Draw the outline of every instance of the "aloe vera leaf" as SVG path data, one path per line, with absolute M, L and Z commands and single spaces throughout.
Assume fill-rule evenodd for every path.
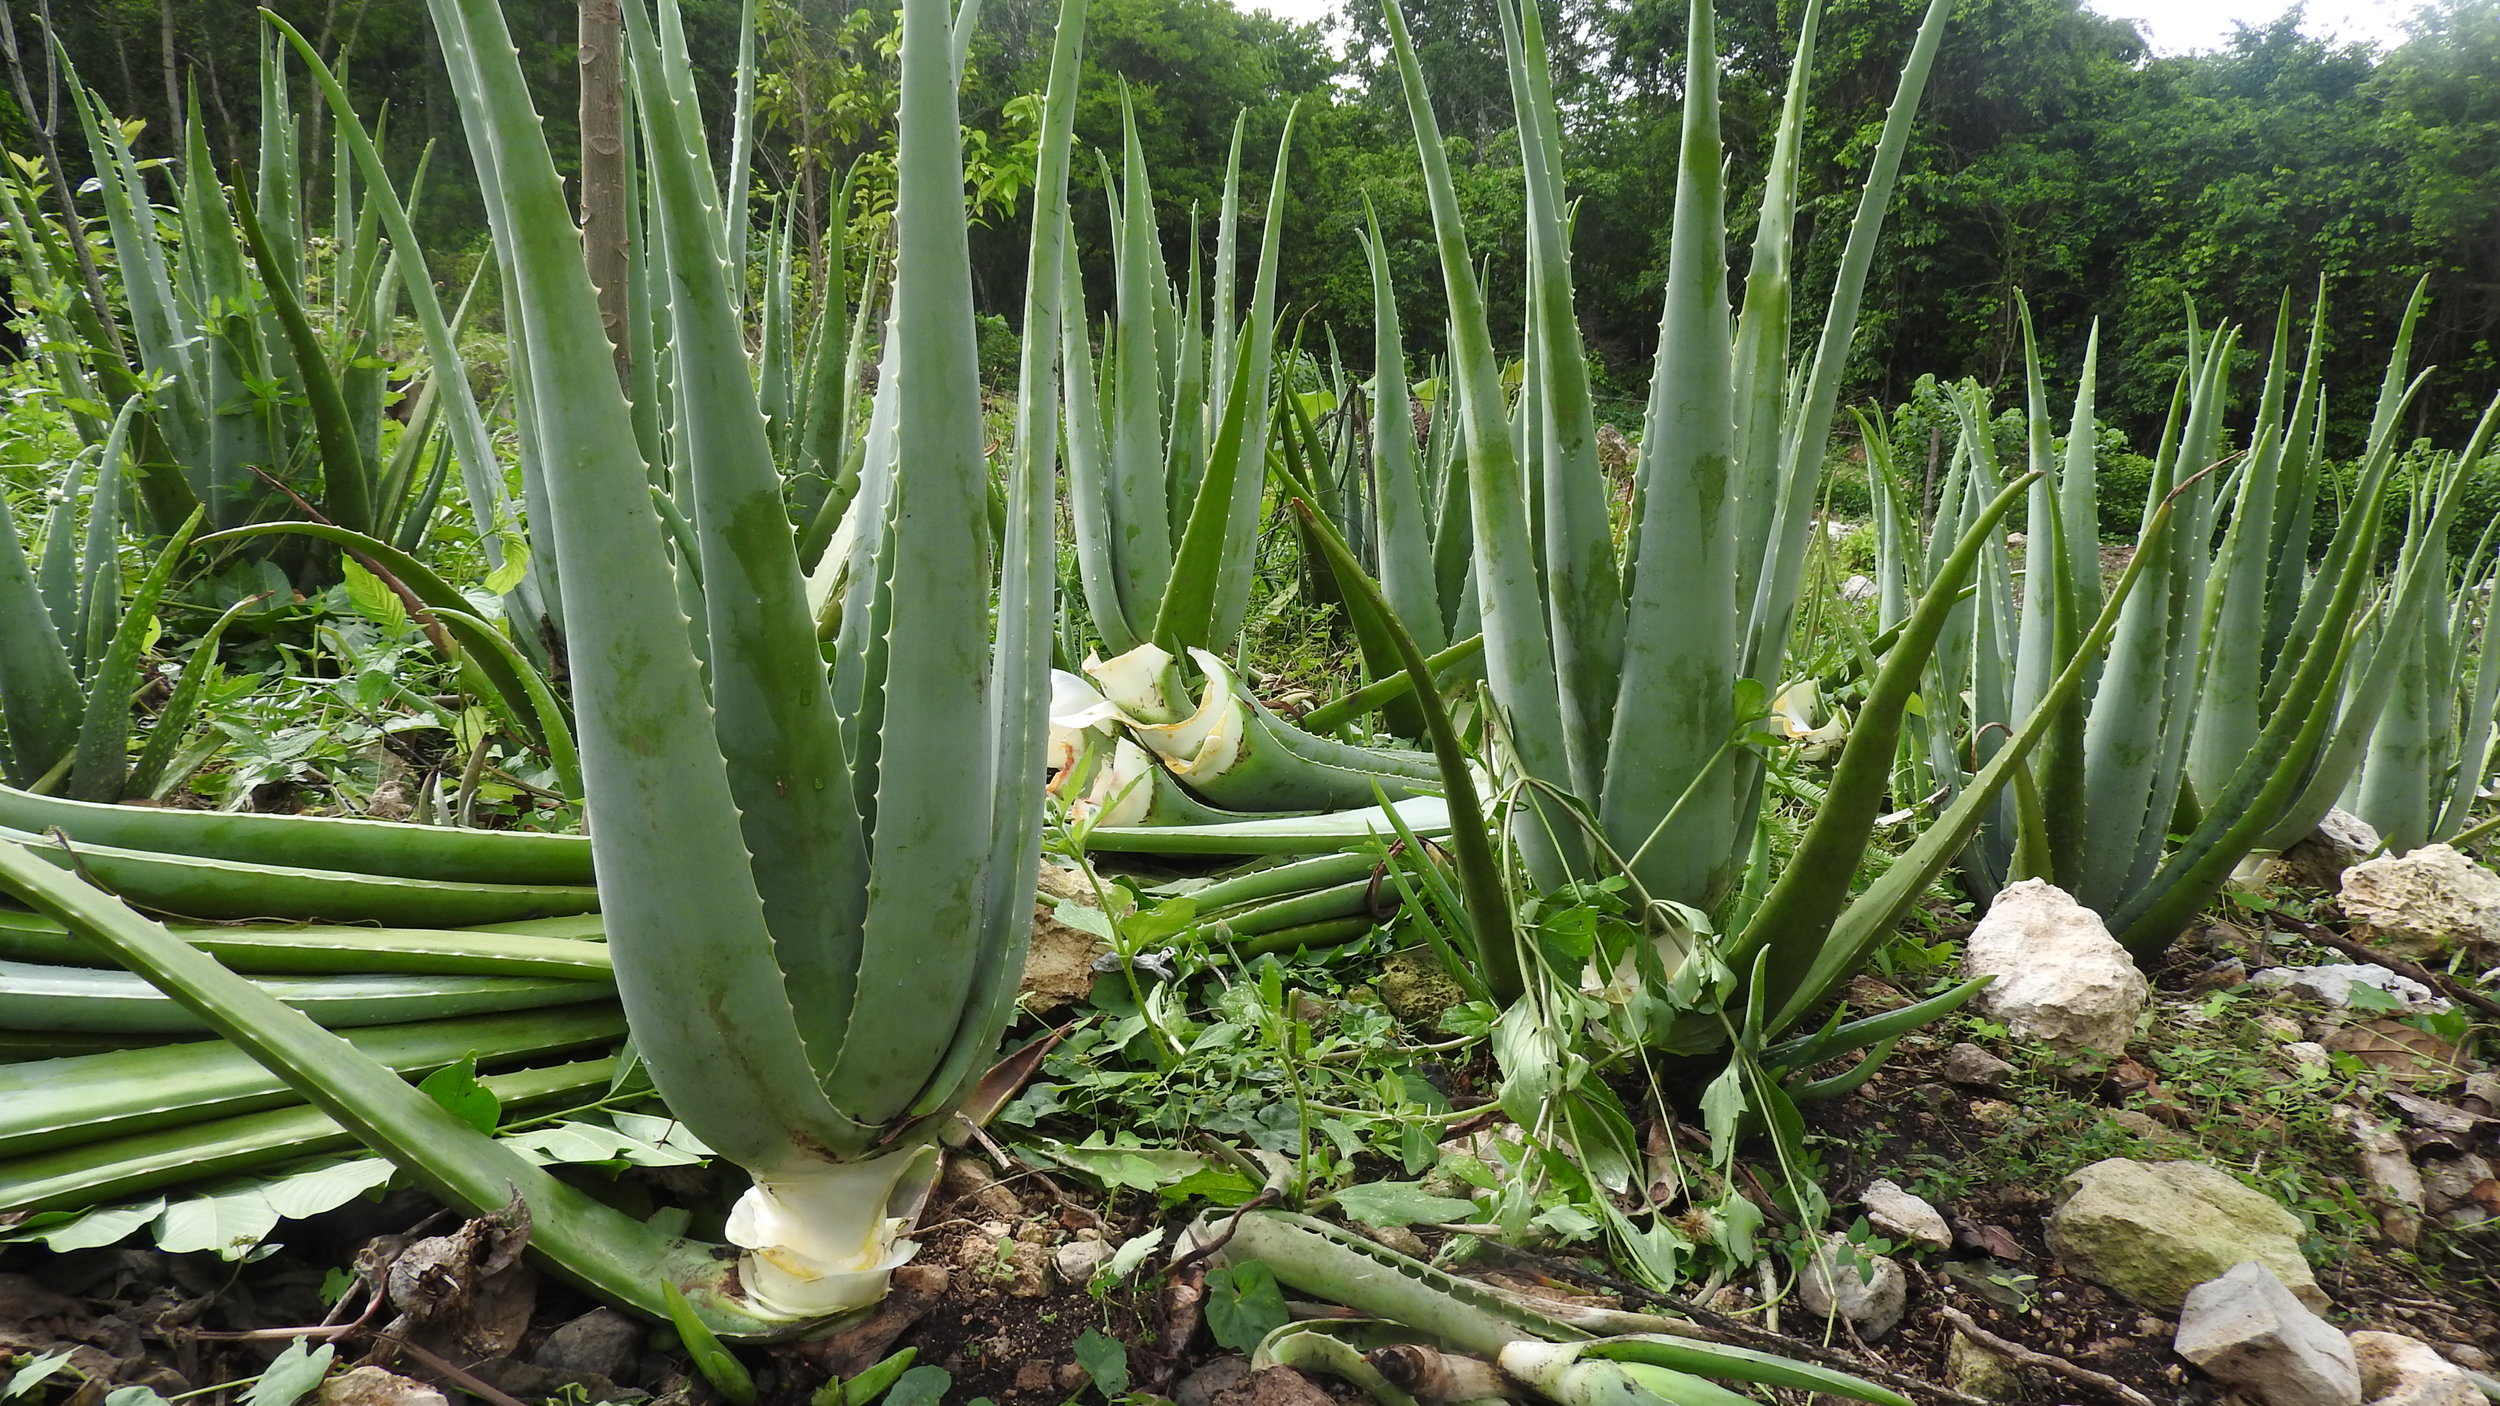
M 0 1165 L 0 1210 L 80 1209 L 177 1184 L 240 1172 L 302 1157 L 353 1148 L 358 1138 L 320 1109 L 299 1107 L 238 1114 L 208 1121 L 151 1130 L 26 1156 Z M 614 1063 L 605 1058 L 485 1076 L 478 1082 L 508 1106 L 520 1108 L 593 1094 L 607 1086 Z M 431 1104 L 432 1098 L 411 1088 L 409 1092 Z
M 1242 327 L 1246 337 L 1247 415 L 1231 504 L 1226 517 L 1227 547 L 1220 560 L 1211 638 L 1226 641 L 1237 639 L 1247 613 L 1254 579 L 1271 428 L 1274 336 L 1281 242 L 1286 225 L 1291 151 L 1299 117 L 1298 99 L 1286 112 L 1273 165 L 1250 304 Z
M 1133 624 L 1122 595 L 1122 550 L 1116 543 L 1120 530 L 1110 444 L 1102 420 L 1102 393 L 1097 389 L 1073 238 L 1064 230 L 1057 239 L 1063 256 L 1056 276 L 1062 286 L 1063 306 L 1076 311 L 1063 319 L 1063 387 L 1069 509 L 1080 583 L 1096 635 L 1115 656 L 1146 642 L 1138 627 L 1148 622 L 1142 613 Z
M 803 1037 L 818 1068 L 829 1067 L 844 1040 L 868 862 L 868 843 L 848 786 L 826 670 L 816 651 L 788 647 L 814 633 L 769 437 L 746 356 L 740 292 L 725 280 L 718 195 L 691 154 L 703 142 L 693 107 L 671 94 L 638 7 L 626 16 L 657 209 L 673 272 L 667 308 L 676 356 L 680 415 L 670 428 L 680 461 L 680 504 L 688 509 L 701 559 L 713 733 L 727 772 L 756 889 Z
M 83 851 L 93 847 L 187 859 L 269 866 L 276 870 L 332 871 L 353 875 L 586 890 L 592 879 L 588 839 L 577 835 L 423 827 L 353 818 L 271 815 L 104 805 L 42 796 L 0 786 L 0 827 L 38 835 L 60 830 Z
M 1522 0 L 1515 15 L 1504 5 L 1501 23 L 1515 110 L 1526 198 L 1529 314 L 1541 414 L 1528 457 L 1536 465 L 1548 610 L 1575 793 L 1596 798 L 1609 781 L 1614 714 L 1630 690 L 1626 655 L 1628 621 L 1640 611 L 1636 597 L 1629 599 L 1615 559 L 1606 478 L 1598 462 L 1595 408 L 1574 298 L 1561 170 L 1563 158 L 1541 21 L 1535 0 Z M 1729 599 L 1716 627 L 1722 635 L 1732 629 L 1734 543 L 1726 542 L 1693 566 L 1699 573 L 1720 569 Z M 1686 129 L 1705 111 L 1715 137 L 1715 91 L 1697 91 L 1687 70 Z M 1703 242 L 1686 233 L 1679 182 L 1678 247 Z M 1708 48 L 1706 16 L 1693 33 L 1696 53 Z M 1725 405 L 1696 406 L 1696 418 L 1727 414 Z M 1703 528 L 1709 542 L 1726 537 L 1714 527 Z M 1709 614 L 1713 606 L 1698 602 L 1695 619 Z M 1714 209 L 1711 229 L 1725 229 Z M 1714 190 L 1719 163 L 1709 162 Z M 1684 782 L 1665 782 L 1672 794 Z
M 1067 234 L 1067 177 L 1082 69 L 1086 0 L 1061 0 L 1039 129 L 1017 401 L 1006 478 L 1006 520 L 999 551 L 998 625 L 992 660 L 991 770 L 1001 780 L 1029 771 L 1048 743 L 1052 635 L 1057 611 L 1054 475 L 1058 397 L 1058 330 L 1068 311 L 1049 272 L 1063 262 L 1058 243 Z M 993 795 L 991 834 L 1006 838 L 989 858 L 984 917 L 993 926 L 981 948 L 965 1015 L 912 1111 L 923 1116 L 953 1109 L 975 1090 L 989 1070 L 1018 1000 L 1031 928 L 1032 877 L 1040 864 L 1042 836 L 1035 799 L 1023 786 L 1001 784 Z M 955 52 L 959 72 L 963 51 L 960 35 Z
M 512 975 L 607 981 L 612 967 L 603 942 L 576 937 L 482 929 L 419 929 L 309 924 L 257 927 L 224 925 L 175 927 L 178 933 L 234 970 L 254 974 L 351 974 Z M 58 923 L 34 914 L 0 910 L 0 958 L 40 964 L 93 965 L 101 955 Z
M 1490 1359 L 1511 1343 L 1525 1339 L 1578 1339 L 1585 1335 L 1475 1284 L 1306 1216 L 1270 1210 L 1249 1210 L 1221 1224 L 1231 1234 L 1222 1251 L 1230 1262 L 1256 1260 L 1267 1265 L 1286 1287 L 1430 1334 L 1452 1350 Z
M 81 722 L 68 789 L 75 800 L 110 802 L 120 800 L 129 776 L 130 703 L 137 690 L 140 656 L 159 601 L 178 567 L 202 515 L 197 511 L 166 544 L 133 591 L 107 655 L 92 668 L 87 683 L 89 703 Z
M 1705 1377 L 1751 1382 L 1797 1390 L 1832 1393 L 1885 1406 L 1912 1406 L 1910 1399 L 1849 1373 L 1726 1344 L 1657 1335 L 1641 1335 L 1596 1340 L 1582 1346 L 1583 1357 L 1643 1363 Z
M 1430 512 L 1417 459 L 1417 445 L 1400 330 L 1384 240 L 1367 198 L 1364 246 L 1372 282 L 1375 335 L 1375 369 L 1373 386 L 1372 447 L 1379 539 L 1378 548 L 1382 594 L 1426 651 L 1438 653 L 1449 644 L 1433 571 Z
M 530 1009 L 606 999 L 606 983 L 559 977 L 356 975 L 352 976 L 255 978 L 255 985 L 330 1029 Z M 204 1022 L 139 976 L 126 971 L 0 961 L 0 1028 L 148 1034 L 185 1033 L 204 1030 Z
M 1194 825 L 1095 826 L 1085 836 L 1088 849 L 1111 852 L 1240 855 L 1321 853 L 1369 838 L 1396 838 L 1387 814 L 1379 807 L 1314 816 L 1269 818 Z M 1418 836 L 1439 837 L 1449 833 L 1450 823 L 1445 800 L 1429 795 L 1398 802 L 1393 808 Z
M 1643 510 L 1637 523 L 1639 571 L 1629 588 L 1629 613 L 1602 769 L 1591 768 L 1602 789 L 1577 791 L 1595 802 L 1604 828 L 1649 895 L 1709 908 L 1724 894 L 1743 853 L 1735 810 L 1744 792 L 1720 745 L 1736 725 L 1733 686 L 1741 646 L 1734 551 L 1739 530 L 1731 317 L 1728 312 L 1716 52 L 1707 0 L 1693 3 L 1670 270 L 1640 464 Z
M 1476 554 L 1474 574 L 1482 617 L 1488 680 L 1504 711 L 1520 769 L 1537 779 L 1567 777 L 1569 752 L 1527 503 L 1528 490 L 1517 450 L 1503 416 L 1504 398 L 1482 292 L 1473 265 L 1437 120 L 1396 0 L 1383 2 L 1429 197 L 1452 332 L 1450 373 L 1465 423 L 1466 476 Z M 1566 879 L 1578 852 L 1569 826 L 1528 819 L 1514 827 L 1533 881 L 1552 888 Z
M 11 779 L 30 783 L 48 773 L 76 747 L 86 701 L 21 547 L 15 520 L 4 498 L 0 496 L 0 717 L 8 728 L 6 755 L 14 767 Z
M 1864 287 L 1922 96 L 1953 7 L 1952 0 L 1931 0 L 1904 64 L 1844 246 L 1814 357 L 1803 377 L 1782 443 L 1783 468 L 1772 537 L 1774 557 L 1762 574 L 1751 612 L 1744 675 L 1762 679 L 1778 678 L 1805 566 L 1817 482 L 1849 352 L 1855 340 Z
M 314 919 L 421 927 L 479 926 L 533 917 L 588 912 L 600 908 L 600 894 L 586 886 L 486 883 L 444 878 L 416 878 L 249 862 L 172 850 L 146 850 L 96 843 L 71 830 L 69 842 L 0 825 L 0 838 L 21 843 L 60 868 L 79 870 L 113 891 L 155 911 L 199 919 Z M 381 822 L 333 822 L 367 824 L 390 831 L 411 832 L 417 828 Z
M 285 1082 L 243 1051 L 221 1039 L 0 1065 L 0 1158 L 10 1158 L 301 1102 Z M 367 1027 L 346 1033 L 346 1040 L 364 1055 L 403 1075 L 421 1074 L 473 1055 L 486 1068 L 523 1059 L 613 1043 L 624 1035 L 623 1016 L 611 1005 L 585 1005 Z
M 1368 878 L 1380 869 L 1380 859 L 1362 852 L 1330 855 L 1255 869 L 1192 890 L 1186 895 L 1201 915 L 1217 914 L 1226 908 Z
M 1105 345 L 1107 507 L 1121 612 L 1134 622 L 1153 619 L 1173 571 L 1174 513 L 1165 485 L 1166 460 L 1155 352 L 1154 302 L 1161 261 L 1151 188 L 1129 100 L 1122 92 L 1123 136 L 1121 178 L 1112 215 L 1115 293 L 1112 331 Z

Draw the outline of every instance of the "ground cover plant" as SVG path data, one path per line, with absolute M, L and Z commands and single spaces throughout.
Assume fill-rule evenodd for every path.
M 1751 19 L 1682 6 L 1670 225 L 1646 408 L 1623 414 L 1584 320 L 1592 230 L 1565 92 L 1579 20 L 1498 0 L 1497 126 L 1427 46 L 1437 9 L 1381 7 L 1385 95 L 1422 225 L 1362 213 L 1363 339 L 1287 306 L 1300 121 L 1229 120 L 1211 252 L 1155 188 L 1191 190 L 1155 88 L 1109 85 L 1087 0 L 1033 21 L 908 0 L 882 52 L 881 145 L 846 173 L 758 138 L 803 56 L 746 42 L 718 92 L 678 0 L 585 4 L 580 187 L 502 5 L 429 0 L 430 25 L 487 230 L 454 314 L 416 176 L 322 30 L 256 16 L 257 162 L 220 168 L 207 83 L 155 132 L 112 116 L 67 49 L 11 51 L 28 148 L 0 177 L 13 332 L 0 522 L 0 1400 L 156 1402 L 460 1391 L 484 1400 L 1057 1401 L 1693 1402 L 2197 1397 L 2237 1380 L 2171 1337 L 2194 1312 L 2091 1244 L 2066 1213 L 2100 1169 L 2184 1165 L 2258 1203 L 2338 1323 L 2414 1338 L 2448 1392 L 2489 1392 L 2499 1102 L 2485 1053 L 2500 932 L 2398 900 L 2474 906 L 2499 693 L 2487 644 L 2493 411 L 2452 439 L 2426 437 L 2418 288 L 2386 347 L 2367 435 L 2340 459 L 2321 296 L 2301 350 L 2286 296 L 2262 376 L 2191 306 L 2167 422 L 2138 457 L 2102 416 L 2097 332 L 2068 368 L 2024 313 L 2014 412 L 1969 380 L 1887 407 L 1854 399 L 1861 326 L 1910 315 L 1873 280 L 1958 16 L 1935 0 L 1889 41 L 1811 3 L 1790 19 L 1783 84 L 1750 113 Z M 1888 53 L 1847 219 L 1804 220 L 1823 53 Z M 2079 958 L 2043 927 L 2010 965 L 1995 898 L 2079 897 L 2118 1014 L 2029 994 Z M 966 124 L 984 42 L 1019 32 L 1049 53 L 1011 149 Z M 983 245 L 1012 230 L 1023 251 L 1014 322 L 981 320 Z M 1730 214 L 1733 134 L 1766 146 L 1751 223 Z

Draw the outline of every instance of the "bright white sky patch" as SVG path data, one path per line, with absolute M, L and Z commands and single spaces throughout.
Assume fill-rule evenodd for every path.
M 2218 48 L 2228 42 L 2236 22 L 2262 27 L 2290 8 L 2291 0 L 2086 0 L 2088 7 L 2101 14 L 2137 20 L 2158 53 L 2165 55 Z M 2312 36 L 2391 47 L 2403 38 L 2403 21 L 2418 8 L 2415 0 L 2307 0 L 2302 30 Z M 1244 10 L 1260 9 L 1297 23 L 1324 20 L 1338 7 L 1339 0 L 1234 0 Z
M 2292 7 L 2288 0 L 2087 0 L 2088 8 L 2105 15 L 2136 20 L 2157 53 L 2166 55 L 2223 47 L 2239 23 L 2262 28 Z M 2403 40 L 2403 22 L 2419 7 L 2411 0 L 2309 0 L 2304 9 L 2301 31 L 2314 38 L 2373 43 L 2384 50 Z

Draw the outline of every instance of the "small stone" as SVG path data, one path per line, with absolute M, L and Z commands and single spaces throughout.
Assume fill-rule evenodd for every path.
M 2260 1031 L 2276 1041 L 2285 1043 L 2300 1041 L 2306 1038 L 2305 1028 L 2300 1022 L 2289 1017 L 2269 1012 L 2258 1015 L 2255 1020 Z
M 1957 1333 L 1950 1334 L 1947 1356 L 1947 1379 L 1950 1384 L 1970 1395 L 1993 1401 L 2015 1400 L 2022 1388 L 2018 1368 L 2012 1360 Z
M 2022 880 L 1999 891 L 1988 913 L 1965 941 L 1961 962 L 1966 974 L 1996 978 L 1975 1000 L 1980 1010 L 2005 1022 L 2014 1035 L 2068 1054 L 2121 1054 L 2149 1000 L 2149 984 L 2097 915 L 2045 880 Z
M 2445 844 L 2431 844 L 2399 857 L 2372 859 L 2355 865 L 2342 876 L 2340 903 L 2359 940 L 2409 960 L 2442 966 L 2450 954 L 2462 950 L 2482 961 L 2500 952 L 2500 877 Z
M 2441 1345 L 2440 1350 L 2451 1362 L 2470 1371 L 2487 1372 L 2492 1365 L 2492 1357 L 2474 1343 L 2452 1342 Z
M 1248 1357 L 1238 1354 L 1227 1354 L 1214 1357 L 1179 1381 L 1174 1390 L 1175 1406 L 1212 1406 L 1214 1396 L 1246 1379 L 1251 1369 Z
M 1855 602 L 1873 599 L 1879 594 L 1879 588 L 1873 580 L 1861 574 L 1853 574 L 1842 582 L 1838 592 L 1842 600 Z
M 2378 1210 L 2382 1236 L 2393 1244 L 2410 1248 L 2418 1242 L 2425 1202 L 2425 1185 L 2403 1142 L 2386 1126 L 2352 1109 L 2338 1109 L 2338 1120 L 2355 1142 L 2357 1167 Z
M 2157 1120 L 2139 1109 L 2120 1109 L 2109 1113 L 2109 1121 L 2115 1126 L 2140 1139 L 2159 1139 L 2169 1131 Z
M 599 1308 L 567 1322 L 552 1331 L 530 1359 L 535 1365 L 571 1375 L 585 1375 L 624 1379 L 645 1335 L 640 1324 L 613 1309 Z
M 1238 1382 L 1214 1396 L 1212 1406 L 1335 1406 L 1334 1399 L 1303 1375 L 1290 1367 L 1272 1366 L 1251 1371 Z
M 1053 1363 L 1044 1359 L 1028 1359 L 1019 1365 L 1014 1380 L 1014 1389 L 1024 1392 L 1037 1392 L 1050 1390 L 1053 1386 L 1056 1374 Z
M 1844 1235 L 1827 1234 L 1798 1280 L 1799 1299 L 1809 1313 L 1827 1321 L 1836 1315 L 1847 1319 L 1862 1338 L 1871 1341 L 1881 1338 L 1899 1323 L 1906 1306 L 1907 1278 L 1898 1264 L 1886 1256 L 1872 1256 L 1852 1247 Z
M 1952 1045 L 1941 1061 L 1941 1075 L 1951 1083 L 1965 1087 L 1995 1090 L 2004 1088 L 2016 1073 L 2015 1066 L 1974 1044 L 1963 1042 Z
M 1945 1278 L 1956 1288 L 1967 1292 L 1998 1308 L 2014 1312 L 2022 1311 L 2029 1298 L 2017 1282 L 2009 1282 L 2011 1274 L 1991 1261 L 1952 1259 L 1942 1262 L 1940 1268 Z
M 1939 1250 L 1949 1250 L 1952 1244 L 1952 1233 L 1945 1219 L 1932 1205 L 1888 1179 L 1877 1179 L 1866 1187 L 1861 1198 L 1871 1224 L 1887 1234 L 1904 1240 L 1921 1242 Z
M 2050 1247 L 2075 1273 L 2123 1293 L 2140 1305 L 2157 1310 L 2177 1309 L 2190 1290 L 2246 1260 L 2264 1264 L 2303 1302 L 2322 1309 L 2328 1302 L 2301 1252 L 2302 1224 L 2278 1203 L 2213 1167 L 2190 1161 L 2144 1162 L 2114 1157 L 2086 1167 L 2066 1178 L 2067 1198 L 2049 1217 L 2046 1229 Z
M 1366 1228 L 1363 1232 L 1376 1243 L 1411 1258 L 1428 1259 L 1430 1252 L 1418 1234 L 1412 1230 L 1401 1226 Z
M 1072 1397 L 1086 1386 L 1091 1378 L 1081 1363 L 1071 1361 L 1057 1365 L 1054 1374 L 1054 1384 L 1060 1392 Z
M 1046 1012 L 1073 1004 L 1091 995 L 1097 961 L 1110 953 L 1109 944 L 1098 935 L 1060 921 L 1056 915 L 1061 902 L 1089 909 L 1102 902 L 1083 873 L 1044 861 L 1038 872 L 1035 905 L 1018 1003 L 1031 1012 Z
M 448 1406 L 445 1394 L 435 1387 L 391 1372 L 378 1366 L 361 1366 L 321 1381 L 318 1392 L 319 1406 Z
M 1056 1247 L 1052 1256 L 1052 1267 L 1060 1282 L 1071 1287 L 1082 1287 L 1090 1283 L 1096 1272 L 1111 1258 L 1114 1251 L 1111 1245 L 1097 1238 L 1072 1240 Z
M 2332 1068 L 2331 1054 L 2324 1045 L 2314 1041 L 2302 1040 L 2282 1046 L 2282 1054 L 2295 1069 L 2314 1069 L 2323 1072 Z
M 2420 983 L 2376 963 L 2347 963 L 2268 968 L 2255 973 L 2248 984 L 2262 990 L 2282 990 L 2318 1001 L 2334 1010 L 2351 1008 L 2353 990 L 2356 986 L 2368 986 L 2395 1000 L 2398 1009 L 2411 1013 L 2437 1013 L 2452 1009 L 2451 1004 Z
M 2017 1115 L 2017 1111 L 2012 1104 L 1997 1100 L 1982 1100 L 1971 1103 L 1968 1111 L 1975 1121 L 1992 1128 L 2001 1128 L 2011 1123 Z
M 964 1202 L 990 1220 L 1009 1220 L 1022 1216 L 1023 1206 L 1013 1191 L 1000 1184 L 988 1166 L 975 1156 L 956 1155 L 947 1157 L 940 1183 L 938 1198 L 940 1204 Z M 997 1234 L 1002 1238 L 1007 1232 L 1002 1228 Z
M 2218 1278 L 2198 1286 L 2186 1296 L 2173 1349 L 2216 1379 L 2270 1406 L 2356 1406 L 2363 1398 L 2354 1349 L 2341 1332 L 2306 1308 L 2268 1267 L 2253 1261 L 2236 1265 Z
M 2334 892 L 2345 872 L 2377 851 L 2383 841 L 2374 828 L 2351 812 L 2338 808 L 2330 810 L 2313 833 L 2285 849 L 2281 856 L 2288 881 L 2305 888 Z
M 2443 1357 L 2429 1345 L 2406 1335 L 2373 1331 L 2352 1333 L 2349 1341 L 2358 1367 L 2363 1399 L 2373 1406 L 2480 1406 L 2482 1395 L 2464 1369 Z

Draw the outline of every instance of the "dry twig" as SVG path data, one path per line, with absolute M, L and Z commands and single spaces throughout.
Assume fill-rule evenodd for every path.
M 1939 1307 L 1938 1314 L 1954 1329 L 1978 1345 L 2023 1365 L 2037 1367 L 2104 1392 L 2132 1406 L 2156 1406 L 2149 1397 L 2112 1377 L 2065 1359 L 2038 1351 L 1995 1335 L 1980 1327 L 1964 1313 L 1951 1307 Z

